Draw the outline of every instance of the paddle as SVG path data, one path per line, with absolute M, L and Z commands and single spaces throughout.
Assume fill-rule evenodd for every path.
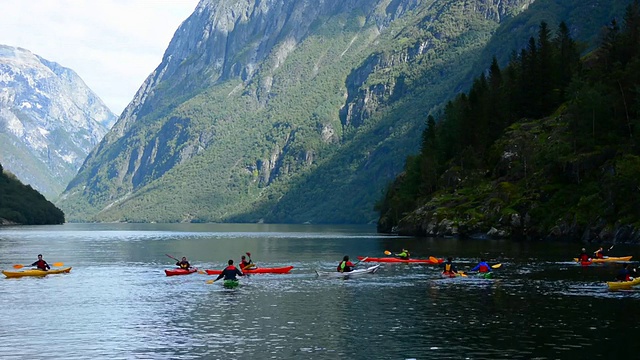
M 391 255 L 392 253 L 390 251 L 386 250 L 384 252 L 385 255 Z
M 217 280 L 213 279 L 212 280 L 208 280 L 204 283 L 208 284 L 212 284 Z
M 430 256 L 429 259 L 430 262 L 435 264 L 439 263 L 439 260 L 436 258 L 432 256 Z
M 16 264 L 12 266 L 14 267 L 12 268 L 19 269 L 20 269 L 26 266 L 31 266 L 29 265 Z M 64 265 L 64 263 L 62 262 L 58 262 L 51 264 L 51 266 L 58 267 L 60 267 Z
M 177 261 L 182 261 L 168 254 L 164 254 L 167 256 L 172 259 L 176 260 Z
M 501 263 L 497 263 L 499 264 L 492 265 L 491 268 L 496 269 L 500 268 L 502 265 Z
M 355 262 L 353 266 L 355 267 L 356 266 L 360 263 L 367 260 L 368 258 L 369 257 L 366 257 L 362 258 L 360 261 L 359 259 L 356 263 Z

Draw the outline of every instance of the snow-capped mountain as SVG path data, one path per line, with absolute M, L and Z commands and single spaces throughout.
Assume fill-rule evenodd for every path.
M 23 183 L 29 184 L 48 198 L 54 198 L 58 196 L 80 167 L 88 154 L 102 138 L 117 119 L 97 95 L 93 93 L 75 72 L 56 63 L 42 58 L 25 49 L 0 45 L 0 162 L 4 168 L 15 174 Z

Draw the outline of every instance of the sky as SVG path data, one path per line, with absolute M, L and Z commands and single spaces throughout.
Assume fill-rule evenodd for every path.
M 75 71 L 116 115 L 120 115 L 149 74 L 161 63 L 163 54 L 178 27 L 196 8 L 199 0 L 0 0 L 0 44 L 24 48 L 35 54 Z

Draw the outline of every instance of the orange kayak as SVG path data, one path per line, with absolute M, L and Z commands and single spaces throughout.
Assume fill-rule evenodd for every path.
M 595 258 L 591 258 L 590 261 L 592 263 L 600 263 L 611 262 L 624 261 L 628 261 L 633 257 L 631 256 L 626 256 L 622 257 L 615 257 Z M 578 262 L 578 258 L 574 258 L 574 262 Z

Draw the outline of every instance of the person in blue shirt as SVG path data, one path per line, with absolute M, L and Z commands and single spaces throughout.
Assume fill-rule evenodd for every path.
M 624 263 L 626 264 L 623 264 L 616 277 L 617 280 L 620 281 L 630 281 L 634 279 L 632 277 L 631 279 L 631 274 L 628 269 L 628 264 Z
M 481 273 L 484 273 L 491 272 L 491 268 L 488 264 L 484 259 L 481 259 L 479 264 L 474 267 L 469 271 L 477 271 Z
M 230 259 L 229 261 L 228 259 L 228 265 L 214 281 L 216 281 L 223 278 L 224 276 L 224 280 L 237 280 L 236 274 L 238 276 L 244 276 L 244 274 L 237 268 L 233 265 L 234 261 Z

